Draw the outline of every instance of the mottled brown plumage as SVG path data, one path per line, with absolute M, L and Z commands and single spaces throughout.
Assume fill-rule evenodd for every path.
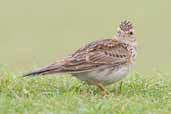
M 135 35 L 132 24 L 128 21 L 123 21 L 120 25 L 118 30 L 116 36 L 111 39 L 106 39 L 92 42 L 77 50 L 76 52 L 60 61 L 47 66 L 39 70 L 34 71 L 25 75 L 25 76 L 36 75 L 41 75 L 59 73 L 69 73 L 75 76 L 81 80 L 85 81 L 90 84 L 99 85 L 99 83 L 102 84 L 109 84 L 117 81 L 121 79 L 127 75 L 132 65 L 135 61 L 136 55 L 136 42 Z

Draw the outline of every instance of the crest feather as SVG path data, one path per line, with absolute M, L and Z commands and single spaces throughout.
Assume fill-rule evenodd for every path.
M 120 28 L 120 29 L 124 31 L 128 31 L 133 28 L 132 23 L 130 21 L 126 20 L 122 22 L 121 21 Z

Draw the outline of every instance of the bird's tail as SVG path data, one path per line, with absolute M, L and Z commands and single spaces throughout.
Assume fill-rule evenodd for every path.
M 51 74 L 63 72 L 62 71 L 63 68 L 62 65 L 57 65 L 59 64 L 55 65 L 57 64 L 53 64 L 46 67 L 42 68 L 41 69 L 30 72 L 23 75 L 24 77 L 29 76 L 35 76 L 42 75 Z

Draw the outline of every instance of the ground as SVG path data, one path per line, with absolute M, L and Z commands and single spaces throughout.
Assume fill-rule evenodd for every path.
M 103 96 L 98 88 L 94 86 L 90 86 L 68 75 L 67 76 L 63 75 L 57 75 L 42 77 L 24 77 L 18 76 L 8 71 L 2 71 L 0 75 L 0 114 L 167 114 L 171 113 L 171 80 L 161 75 L 155 76 L 144 76 L 138 73 L 134 73 L 122 81 L 107 87 L 110 92 L 110 95 Z

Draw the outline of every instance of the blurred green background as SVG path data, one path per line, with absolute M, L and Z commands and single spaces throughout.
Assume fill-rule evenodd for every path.
M 166 73 L 171 73 L 170 66 L 171 68 L 171 13 L 170 0 L 132 0 L 83 0 L 0 0 L 0 63 L 8 67 L 12 71 L 18 73 L 22 73 L 41 66 L 51 63 L 57 59 L 69 54 L 83 45 L 87 43 L 98 39 L 109 38 L 115 35 L 118 24 L 125 19 L 131 20 L 135 26 L 139 52 L 134 71 L 147 74 L 159 71 Z

